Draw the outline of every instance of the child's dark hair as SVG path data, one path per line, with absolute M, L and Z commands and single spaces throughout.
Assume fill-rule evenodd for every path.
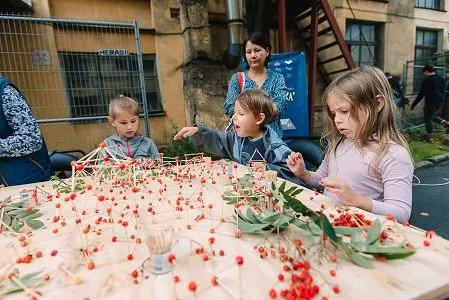
M 269 95 L 263 90 L 256 89 L 254 90 L 250 90 L 242 92 L 235 100 L 240 102 L 239 103 L 243 108 L 251 110 L 254 114 L 256 116 L 261 113 L 265 114 L 265 118 L 260 125 L 260 128 L 263 128 L 266 124 L 278 116 L 278 109 Z
M 114 98 L 110 101 L 109 108 L 109 117 L 113 119 L 115 119 L 116 118 L 118 113 L 123 112 L 127 112 L 138 117 L 140 112 L 139 105 L 135 100 L 131 98 L 126 96 L 121 95 L 119 96 Z
M 266 59 L 264 65 L 267 66 L 271 56 L 271 51 L 272 47 L 269 38 L 264 34 L 260 32 L 254 32 L 249 34 L 248 38 L 244 41 L 243 48 L 243 57 L 247 64 L 247 69 L 249 69 L 249 64 L 246 58 L 246 45 L 248 41 L 261 47 L 268 50 L 269 54 Z
M 431 73 L 436 71 L 436 70 L 433 66 L 429 65 L 425 65 L 422 70 L 424 72 L 429 72 Z

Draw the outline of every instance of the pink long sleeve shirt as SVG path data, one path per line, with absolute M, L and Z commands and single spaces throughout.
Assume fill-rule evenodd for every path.
M 389 148 L 387 154 L 383 157 L 375 171 L 379 175 L 379 179 L 374 178 L 371 174 L 369 165 L 374 157 L 375 153 L 370 151 L 361 151 L 352 141 L 345 139 L 337 148 L 335 155 L 331 155 L 327 154 L 322 164 L 316 172 L 311 172 L 311 177 L 307 184 L 316 188 L 320 186 L 319 182 L 324 178 L 330 176 L 335 176 L 345 180 L 352 190 L 369 198 L 372 202 L 373 206 L 372 213 L 380 215 L 392 214 L 399 222 L 407 221 L 410 217 L 412 205 L 412 181 L 414 168 L 409 154 L 405 148 L 393 143 L 389 144 Z M 337 199 L 336 195 L 326 190 L 325 189 L 324 194 L 334 199 Z

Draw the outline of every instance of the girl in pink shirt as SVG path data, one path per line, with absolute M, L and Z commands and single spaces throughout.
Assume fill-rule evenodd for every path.
M 375 214 L 384 215 L 391 214 L 400 222 L 408 221 L 412 206 L 412 180 L 414 167 L 406 140 L 399 131 L 395 123 L 397 111 L 393 101 L 393 92 L 385 75 L 380 69 L 373 67 L 362 67 L 350 71 L 333 81 L 326 89 L 323 96 L 325 106 L 323 139 L 327 141 L 328 147 L 324 161 L 316 172 L 306 170 L 303 159 L 300 153 L 292 153 L 286 161 L 290 169 L 297 177 L 310 186 L 316 188 L 321 186 L 325 188 L 324 193 L 344 204 L 357 207 Z

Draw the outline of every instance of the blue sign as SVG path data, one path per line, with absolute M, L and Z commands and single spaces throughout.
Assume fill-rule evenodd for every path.
M 307 78 L 305 52 L 292 52 L 290 53 L 282 53 L 272 54 L 268 66 L 269 70 L 280 73 L 284 76 L 285 82 L 288 89 L 287 98 L 287 107 L 281 119 L 281 123 L 283 130 L 283 138 L 292 138 L 296 137 L 309 136 L 309 122 L 308 101 Z
M 291 52 L 289 53 L 280 53 L 272 54 L 268 66 L 268 70 L 280 73 L 283 75 L 288 90 L 287 95 L 287 107 L 284 113 L 281 117 L 281 123 L 283 130 L 283 139 L 309 136 L 309 123 L 308 98 L 306 64 L 305 53 L 303 52 Z M 242 70 L 246 69 L 246 62 L 243 58 L 241 65 Z

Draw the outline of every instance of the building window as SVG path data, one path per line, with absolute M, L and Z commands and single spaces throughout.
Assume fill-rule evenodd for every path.
M 434 9 L 439 10 L 441 9 L 440 4 L 440 0 L 416 0 L 415 5 L 415 7 L 424 8 Z
M 415 61 L 420 61 L 428 57 L 433 56 L 437 52 L 438 46 L 438 31 L 432 30 L 416 29 L 415 56 Z
M 133 98 L 138 101 L 142 109 L 142 101 L 137 60 L 135 53 L 123 56 L 104 56 L 94 53 L 60 52 L 59 54 L 64 74 L 65 84 L 70 106 L 70 114 L 72 118 L 76 118 L 102 116 L 108 116 L 108 105 L 111 99 L 119 95 L 124 95 Z M 160 100 L 155 60 L 154 55 L 143 55 L 143 62 L 146 94 L 148 111 L 151 113 L 164 111 Z
M 347 24 L 346 29 L 345 39 L 350 51 L 353 58 L 355 64 L 359 66 L 374 66 L 378 65 L 379 31 L 379 24 L 373 23 L 351 22 Z

